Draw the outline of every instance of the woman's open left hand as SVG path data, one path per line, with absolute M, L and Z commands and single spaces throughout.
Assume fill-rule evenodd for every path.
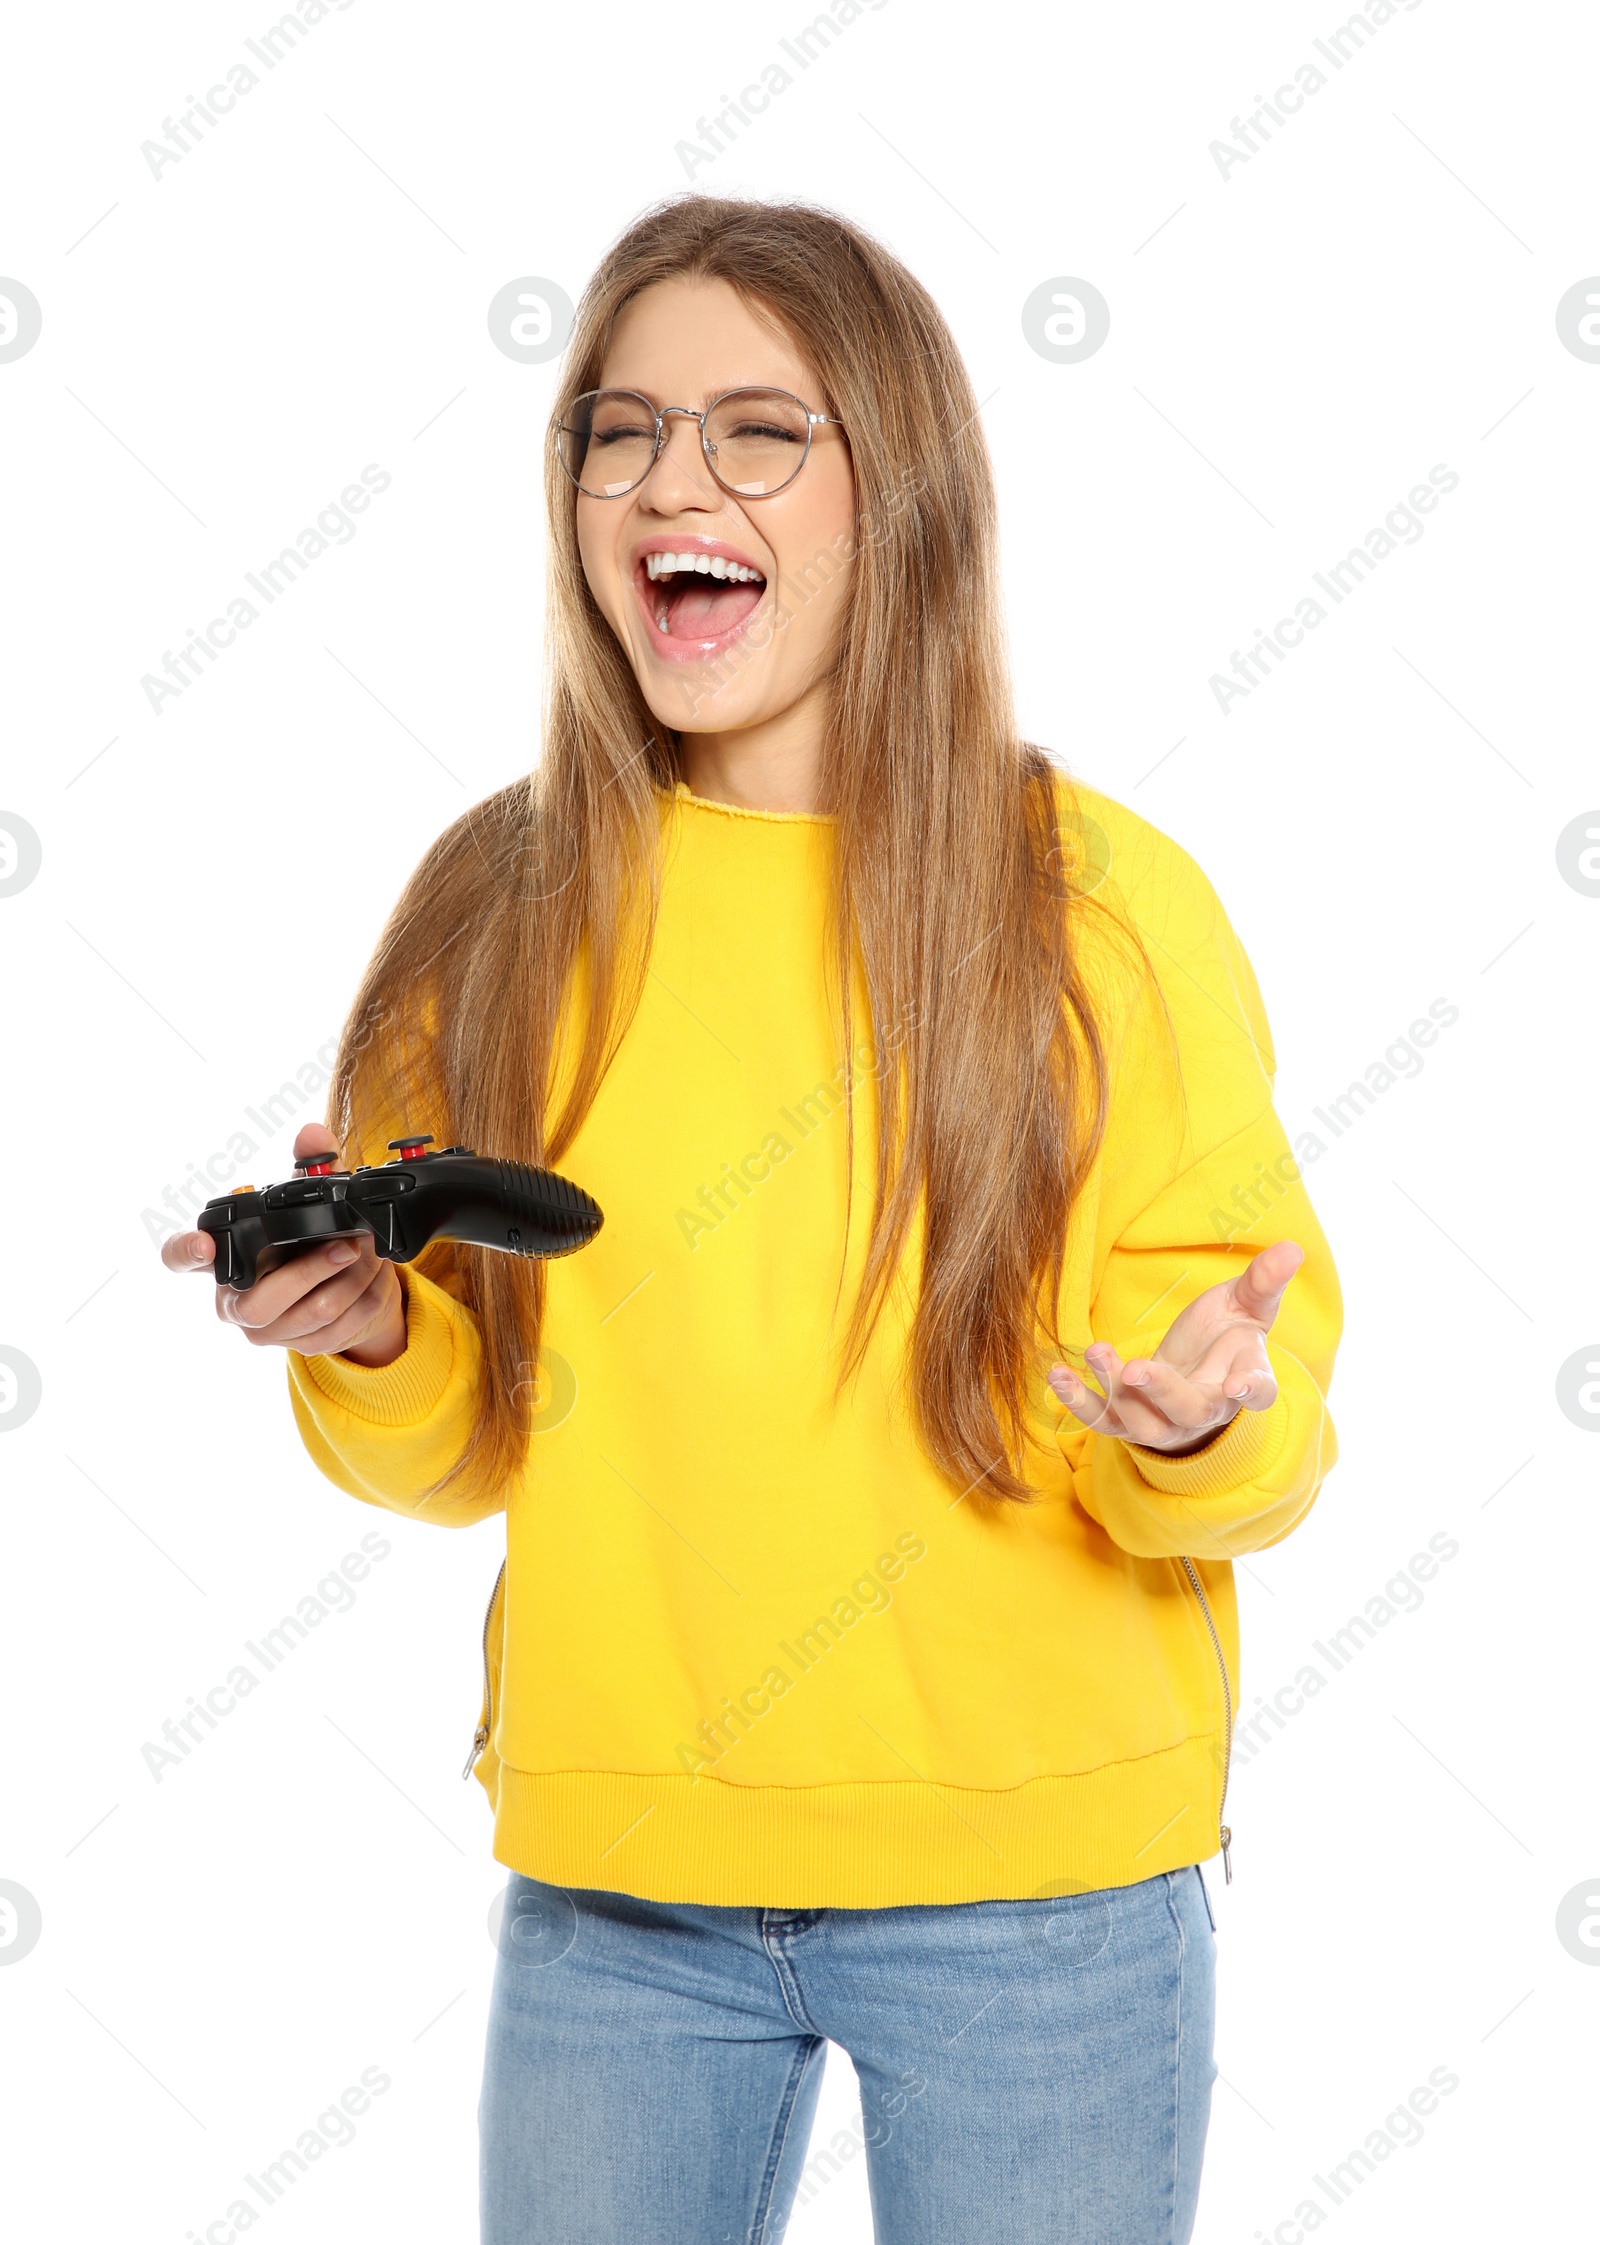
M 1066 1366 L 1056 1365 L 1047 1377 L 1057 1399 L 1089 1430 L 1178 1456 L 1204 1445 L 1242 1409 L 1265 1410 L 1277 1399 L 1265 1343 L 1285 1290 L 1305 1257 L 1296 1243 L 1280 1241 L 1260 1251 L 1237 1276 L 1210 1288 L 1181 1310 L 1153 1355 L 1123 1361 L 1108 1343 L 1092 1343 L 1084 1352 L 1085 1361 L 1102 1383 L 1103 1395 L 1088 1387 Z

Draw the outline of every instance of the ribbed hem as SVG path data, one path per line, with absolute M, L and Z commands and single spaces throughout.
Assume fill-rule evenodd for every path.
M 1261 1478 L 1276 1460 L 1288 1430 L 1290 1413 L 1287 1400 L 1281 1391 L 1266 1411 L 1241 1410 L 1211 1444 L 1187 1457 L 1175 1457 L 1131 1443 L 1123 1445 L 1140 1478 L 1157 1491 L 1186 1497 L 1220 1495 L 1245 1486 Z
M 1216 1851 L 1223 1750 L 1220 1736 L 1202 1736 L 1146 1757 L 1075 1775 L 1040 1778 L 1007 1790 L 973 1790 L 915 1780 L 786 1787 L 740 1786 L 710 1777 L 573 1772 L 534 1775 L 485 1756 L 478 1772 L 495 1809 L 494 1856 L 507 1867 L 556 1885 L 611 1889 L 651 1900 L 793 1908 L 868 1908 L 1040 1897 L 1126 1885 L 1211 1857 Z
M 386 1367 L 364 1367 L 341 1355 L 294 1355 L 309 1381 L 322 1395 L 355 1417 L 372 1424 L 398 1428 L 422 1424 L 438 1406 L 449 1385 L 455 1365 L 455 1334 L 438 1290 L 402 1272 L 401 1281 L 406 1298 L 407 1344 L 402 1354 Z

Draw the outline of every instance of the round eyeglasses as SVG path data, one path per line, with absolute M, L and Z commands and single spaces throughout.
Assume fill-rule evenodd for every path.
M 719 395 L 701 413 L 681 406 L 656 409 L 644 395 L 623 389 L 603 389 L 580 394 L 555 426 L 558 457 L 569 479 L 586 495 L 606 499 L 624 496 L 645 481 L 667 440 L 666 417 L 680 414 L 699 422 L 702 450 L 711 474 L 723 489 L 740 498 L 773 496 L 793 482 L 805 464 L 816 427 L 842 425 L 833 417 L 811 411 L 798 397 L 777 389 L 740 388 Z

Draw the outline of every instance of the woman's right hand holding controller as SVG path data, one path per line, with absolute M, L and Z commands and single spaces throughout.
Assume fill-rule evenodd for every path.
M 237 1325 L 251 1345 L 287 1347 L 306 1354 L 338 1354 L 368 1368 L 388 1365 L 404 1352 L 407 1336 L 405 1296 L 395 1264 L 377 1257 L 371 1234 L 337 1240 L 285 1262 L 243 1293 L 221 1285 L 214 1292 L 218 1319 Z M 197 1229 L 170 1237 L 160 1249 L 165 1266 L 174 1271 L 210 1272 L 216 1255 L 212 1236 Z M 324 1125 L 307 1125 L 296 1135 L 295 1159 L 322 1153 L 338 1154 L 337 1143 Z

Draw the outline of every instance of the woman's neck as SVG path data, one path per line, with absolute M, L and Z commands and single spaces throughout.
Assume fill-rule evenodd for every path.
M 808 694 L 784 713 L 749 727 L 717 732 L 680 734 L 683 776 L 692 793 L 703 798 L 753 810 L 812 812 L 818 810 L 825 706 L 821 698 Z

